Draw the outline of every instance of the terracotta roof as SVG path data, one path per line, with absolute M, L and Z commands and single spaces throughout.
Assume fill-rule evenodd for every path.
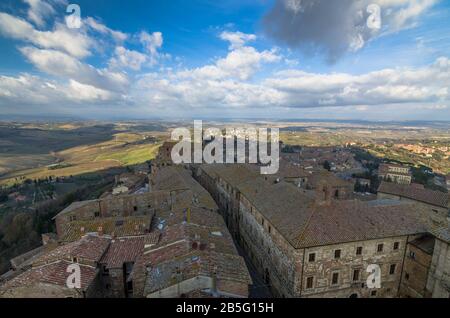
M 207 275 L 205 271 L 200 271 L 208 264 L 217 263 L 222 271 L 223 279 L 227 279 L 226 274 L 229 275 L 228 279 L 238 279 L 232 271 L 235 270 L 239 271 L 240 275 L 249 275 L 243 259 L 238 254 L 233 242 L 232 238 L 222 220 L 217 225 L 207 226 L 183 222 L 171 225 L 170 222 L 162 229 L 159 242 L 155 245 L 145 247 L 142 255 L 137 258 L 132 275 L 138 282 L 136 286 L 136 293 L 145 295 L 155 290 L 173 285 L 173 274 L 176 268 L 184 268 L 184 279 L 202 274 Z M 218 263 L 226 260 L 230 258 L 229 265 L 233 268 L 226 272 L 225 266 Z M 223 256 L 214 257 L 213 254 L 219 254 Z M 146 281 L 145 285 L 140 283 L 142 281 Z M 200 255 L 202 260 L 198 261 Z M 214 224 L 217 222 L 210 222 Z
M 341 179 L 336 176 L 332 173 L 326 170 L 322 169 L 320 170 L 312 171 L 307 178 L 307 183 L 309 187 L 315 189 L 319 187 L 324 184 L 326 184 L 335 187 L 348 187 L 352 189 L 353 190 L 354 185 L 350 182 Z
M 306 171 L 303 167 L 289 163 L 285 161 L 281 160 L 280 163 L 279 170 L 277 174 L 279 176 L 285 178 L 302 178 L 309 177 L 310 173 Z
M 263 177 L 247 182 L 237 186 L 241 193 L 260 213 L 264 215 L 275 228 L 289 241 L 293 244 L 299 232 L 303 230 L 312 214 L 312 209 L 315 203 L 315 194 L 305 190 L 300 189 L 289 183 L 285 182 L 275 183 L 266 181 Z
M 63 215 L 74 211 L 80 208 L 91 205 L 97 205 L 99 202 L 99 200 L 87 200 L 85 201 L 80 201 L 74 202 L 71 204 L 66 208 L 59 213 L 58 214 L 57 216 Z M 54 219 L 57 217 L 55 216 L 53 219 Z
M 142 255 L 146 241 L 146 237 L 142 236 L 141 237 L 123 238 L 112 240 L 110 245 L 107 251 L 100 261 L 100 263 L 104 264 L 107 268 L 122 268 L 124 263 L 134 263 L 138 256 Z
M 446 242 L 450 244 L 450 229 L 447 225 L 446 227 L 440 227 L 434 228 L 429 232 L 439 239 Z
M 84 235 L 93 232 L 99 232 L 100 227 L 104 234 L 113 235 L 117 237 L 136 236 L 145 234 L 149 232 L 152 218 L 151 216 L 132 216 L 130 217 L 117 217 L 101 218 L 90 220 L 83 220 L 68 222 L 61 226 L 60 237 L 60 241 L 67 242 L 76 241 Z
M 379 187 L 378 192 L 395 195 L 437 206 L 445 208 L 448 208 L 449 200 L 449 194 L 443 192 L 422 188 L 413 185 L 395 184 L 397 183 L 382 182 Z
M 200 168 L 204 171 L 209 175 L 213 177 L 219 177 L 223 179 L 228 183 L 234 186 L 236 186 L 251 179 L 257 178 L 260 175 L 257 169 L 256 165 L 242 164 L 203 164 Z
M 71 273 L 67 271 L 68 266 L 74 263 L 62 260 L 50 264 L 37 267 L 28 270 L 22 274 L 14 278 L 3 285 L 1 289 L 5 291 L 18 287 L 22 287 L 31 286 L 37 283 L 43 283 L 61 286 L 66 286 L 67 279 Z M 96 268 L 79 264 L 81 272 L 81 289 L 86 290 L 91 285 L 97 274 Z
M 160 168 L 155 176 L 152 176 L 153 188 L 155 190 L 175 191 L 180 190 L 189 191 L 190 197 L 186 201 L 192 205 L 205 207 L 211 209 L 217 209 L 217 205 L 208 192 L 192 177 L 191 172 L 181 167 L 169 166 Z
M 213 212 L 209 210 L 202 208 L 194 207 L 190 207 L 190 214 L 189 223 L 201 226 L 210 227 L 221 227 L 226 228 L 226 225 L 224 221 L 222 216 L 217 212 Z M 180 208 L 173 210 L 157 211 L 154 219 L 154 223 L 155 227 L 159 228 L 172 225 L 179 224 L 183 222 L 187 221 L 188 215 L 188 208 Z
M 411 204 L 379 205 L 370 205 L 366 202 L 356 201 L 341 201 L 337 200 L 328 205 L 317 205 L 314 209 L 313 214 L 303 232 L 300 232 L 295 242 L 294 246 L 298 248 L 314 246 L 319 246 L 356 241 L 360 241 L 390 237 L 418 234 L 427 232 L 427 227 L 422 218 L 425 212 Z
M 60 246 L 36 259 L 32 266 L 38 266 L 42 264 L 46 264 L 60 260 L 72 260 L 72 258 L 77 258 L 81 260 L 85 260 L 93 262 L 99 262 L 108 247 L 110 243 L 110 238 L 95 236 L 91 235 L 87 235 L 79 240 L 65 245 Z
M 219 279 L 236 281 L 248 284 L 252 282 L 244 261 L 242 257 L 235 255 L 216 253 L 204 253 L 196 251 L 177 258 L 174 258 L 166 262 L 154 265 L 149 270 L 146 281 L 145 288 L 145 295 L 174 285 L 181 281 L 187 280 L 197 276 L 204 276 L 211 277 L 214 275 Z
M 316 202 L 310 193 L 285 182 L 270 183 L 260 178 L 240 185 L 239 188 L 243 196 L 249 200 L 252 204 L 293 247 L 298 248 L 364 240 L 426 232 L 426 228 L 420 217 L 420 208 L 409 204 L 384 201 L 377 205 L 375 201 L 368 202 L 331 200 L 327 203 Z

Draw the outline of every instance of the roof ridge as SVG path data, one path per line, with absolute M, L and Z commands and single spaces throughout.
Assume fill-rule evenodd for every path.
M 297 246 L 298 244 L 304 237 L 313 217 L 316 213 L 317 209 L 317 201 L 314 201 L 312 208 L 312 212 L 308 218 L 307 222 L 306 222 L 304 227 L 302 231 L 295 241 L 295 245 Z

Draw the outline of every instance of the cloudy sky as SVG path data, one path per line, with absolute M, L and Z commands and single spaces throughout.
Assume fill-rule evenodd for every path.
M 450 120 L 450 0 L 183 0 L 157 1 L 135 0 L 76 0 L 81 10 L 81 28 L 73 28 L 74 16 L 66 12 L 69 3 L 65 0 L 1 0 L 0 8 L 0 115 L 61 116 L 107 119 L 134 118 L 310 118 L 384 120 Z

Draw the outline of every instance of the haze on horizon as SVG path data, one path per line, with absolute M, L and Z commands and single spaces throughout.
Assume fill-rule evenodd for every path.
M 38 117 L 106 119 L 189 118 L 299 118 L 377 120 L 450 120 L 450 3 L 443 0 L 236 0 L 155 1 L 133 0 L 124 5 L 119 0 L 101 1 L 79 0 L 82 22 L 81 29 L 72 29 L 67 26 L 66 0 L 3 0 L 0 6 L 0 117 Z M 380 8 L 380 28 L 372 28 L 367 22 L 371 17 L 370 4 Z

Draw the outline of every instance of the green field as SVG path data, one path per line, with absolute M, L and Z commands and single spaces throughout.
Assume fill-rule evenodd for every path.
M 166 132 L 146 130 L 144 125 L 106 124 L 102 125 L 96 124 L 86 126 L 73 124 L 68 124 L 56 126 L 43 125 L 39 126 L 31 125 L 0 125 L 0 177 L 0 184 L 9 186 L 22 182 L 26 179 L 44 179 L 50 177 L 68 177 L 125 166 L 143 163 L 154 158 L 162 142 L 167 136 Z M 148 127 L 153 129 L 153 124 Z
M 161 144 L 157 144 L 153 145 L 149 145 L 134 147 L 130 149 L 101 155 L 96 158 L 96 161 L 99 162 L 110 160 L 118 161 L 122 165 L 133 165 L 143 163 L 147 161 L 151 160 L 155 158 L 159 148 Z

